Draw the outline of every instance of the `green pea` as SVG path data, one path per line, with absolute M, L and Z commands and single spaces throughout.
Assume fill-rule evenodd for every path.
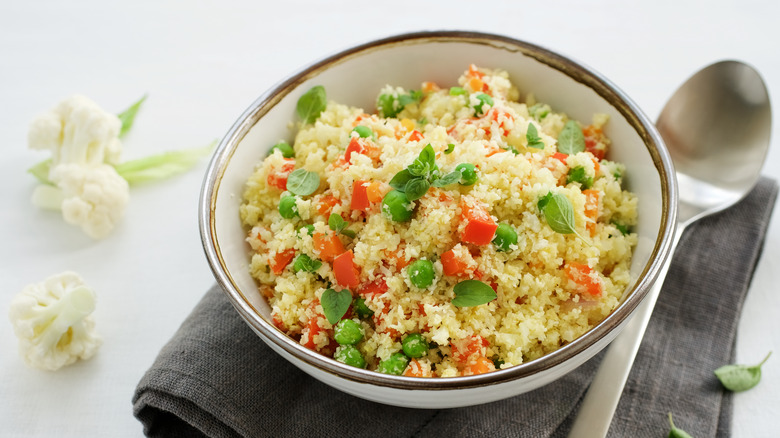
M 461 172 L 461 178 L 459 182 L 460 185 L 468 186 L 472 185 L 476 183 L 478 179 L 478 174 L 475 165 L 470 163 L 461 163 L 456 166 L 455 170 Z
M 291 219 L 298 215 L 298 211 L 296 201 L 296 197 L 291 195 L 286 195 L 281 198 L 279 204 L 279 212 L 283 218 L 287 219 Z
M 351 319 L 343 319 L 337 323 L 334 329 L 334 339 L 341 345 L 352 345 L 358 343 L 363 337 L 363 329 L 359 323 Z
M 308 236 L 313 236 L 315 228 L 314 225 L 308 224 L 310 225 L 305 225 L 298 228 L 297 233 L 298 233 L 297 237 L 300 238 L 304 233 L 310 235 Z
M 398 375 L 402 375 L 409 362 L 409 358 L 402 353 L 398 352 L 399 353 L 393 353 L 388 359 L 381 361 L 378 366 L 377 371 L 384 374 Z
M 492 97 L 487 94 L 483 93 L 479 93 L 474 97 L 480 102 L 474 106 L 475 113 L 478 117 L 484 113 L 484 106 L 487 105 L 491 107 L 495 104 Z
M 381 209 L 384 214 L 392 220 L 396 222 L 406 222 L 411 220 L 413 211 L 411 207 L 411 203 L 406 194 L 397 190 L 392 190 L 386 194 L 382 200 Z
M 334 359 L 342 363 L 359 368 L 366 368 L 366 362 L 359 350 L 353 345 L 340 345 L 336 350 L 334 354 Z
M 280 142 L 273 146 L 268 154 L 273 154 L 275 150 L 279 150 L 282 154 L 284 158 L 294 158 L 295 154 L 294 150 L 288 143 L 284 141 L 280 141 Z
M 451 87 L 449 90 L 449 94 L 452 96 L 463 95 L 467 95 L 468 93 L 464 88 L 455 86 L 457 87 Z
M 353 309 L 359 318 L 364 319 L 370 318 L 374 313 L 365 303 L 365 298 L 356 298 L 353 304 Z
M 496 247 L 497 251 L 505 252 L 510 250 L 512 245 L 517 245 L 518 237 L 517 233 L 513 227 L 505 223 L 501 223 L 496 230 L 494 239 L 491 241 Z
M 358 135 L 362 138 L 367 138 L 373 136 L 373 132 L 369 127 L 361 125 L 355 127 L 352 131 L 358 133 Z
M 411 283 L 415 286 L 422 289 L 430 286 L 433 282 L 435 275 L 433 265 L 429 260 L 417 260 L 409 265 L 407 268 L 407 272 Z
M 428 343 L 423 335 L 419 333 L 413 333 L 403 338 L 402 343 L 402 349 L 405 355 L 411 358 L 419 358 L 427 354 L 429 347 Z
M 588 189 L 592 186 L 593 182 L 593 177 L 589 176 L 583 166 L 577 166 L 570 169 L 567 174 L 567 184 L 574 182 L 581 184 L 583 189 Z

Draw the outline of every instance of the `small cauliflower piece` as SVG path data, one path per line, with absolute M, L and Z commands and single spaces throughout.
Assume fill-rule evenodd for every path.
M 48 278 L 42 282 L 28 285 L 11 302 L 9 314 L 16 335 L 19 339 L 19 352 L 27 364 L 33 367 L 53 371 L 73 363 L 79 359 L 86 360 L 93 356 L 103 341 L 94 333 L 94 322 L 91 315 L 95 308 L 95 294 L 84 282 L 80 276 L 73 272 L 64 272 Z
M 118 137 L 122 126 L 118 117 L 105 111 L 87 97 L 75 95 L 65 100 L 49 111 L 39 116 L 32 122 L 28 136 L 28 144 L 31 149 L 50 150 L 52 157 L 48 172 L 48 180 L 54 185 L 40 184 L 34 191 L 32 201 L 38 207 L 61 210 L 65 222 L 80 226 L 85 233 L 96 240 L 108 236 L 122 216 L 129 198 L 129 184 L 112 166 L 118 164 L 122 146 Z

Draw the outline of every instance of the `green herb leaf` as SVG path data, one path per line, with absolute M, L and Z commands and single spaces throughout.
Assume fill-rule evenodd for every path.
M 312 194 L 318 189 L 320 182 L 320 176 L 315 172 L 311 172 L 304 169 L 298 169 L 289 174 L 287 182 L 287 189 L 290 193 L 301 196 L 306 196 Z
M 611 221 L 612 225 L 615 226 L 616 229 L 621 232 L 621 234 L 625 236 L 629 233 L 628 228 L 626 225 L 619 223 L 615 221 Z
M 451 303 L 457 307 L 472 307 L 487 303 L 497 298 L 496 293 L 491 286 L 483 282 L 476 280 L 466 280 L 455 285 L 454 290 L 456 296 Z
M 760 382 L 761 376 L 761 367 L 771 355 L 771 351 L 759 364 L 751 366 L 741 365 L 726 365 L 719 368 L 714 371 L 715 374 L 725 388 L 735 392 L 744 391 L 752 388 Z
M 213 151 L 216 141 L 204 147 L 165 152 L 160 154 L 121 163 L 115 166 L 116 172 L 131 184 L 135 184 L 167 178 L 184 172 L 193 167 L 201 158 L 209 155 Z
M 337 233 L 341 232 L 348 224 L 339 214 L 333 213 L 329 217 L 328 222 L 329 228 Z
M 531 106 L 528 110 L 530 115 L 537 120 L 541 120 L 545 118 L 549 114 L 550 110 L 549 105 L 545 104 L 538 103 Z
M 515 155 L 519 155 L 519 151 L 515 148 L 512 146 L 508 144 L 501 148 L 503 149 L 511 152 Z
M 579 237 L 582 238 L 576 231 L 573 207 L 570 201 L 564 196 L 560 194 L 550 192 L 538 202 L 540 209 L 544 215 L 549 226 L 556 232 L 562 234 L 575 234 Z
M 314 122 L 325 109 L 327 105 L 327 100 L 325 88 L 320 85 L 316 85 L 300 97 L 297 103 L 296 110 L 298 115 L 304 124 L 310 124 Z
M 356 232 L 353 230 L 347 229 L 345 229 L 341 231 L 341 234 L 354 239 L 356 236 Z
M 423 163 L 428 164 L 431 169 L 435 166 L 435 152 L 432 147 L 431 144 L 427 144 L 422 150 L 419 155 L 418 159 Z
M 433 181 L 432 186 L 437 187 L 443 187 L 452 184 L 458 183 L 462 177 L 462 172 L 456 170 L 444 176 Z
M 453 152 L 455 148 L 455 144 L 449 143 L 447 148 L 444 152 L 445 154 L 449 154 Z
M 406 185 L 404 191 L 409 201 L 413 201 L 418 199 L 425 195 L 430 187 L 430 184 L 427 179 L 420 177 L 410 180 Z
M 318 260 L 310 258 L 307 254 L 299 254 L 295 259 L 293 263 L 293 268 L 294 272 L 302 271 L 309 272 L 315 272 L 322 266 L 322 262 Z
M 544 149 L 545 145 L 541 139 L 538 135 L 538 131 L 533 123 L 529 123 L 527 129 L 526 138 L 528 143 L 528 147 L 533 148 L 540 149 Z
M 121 127 L 119 132 L 118 137 L 121 138 L 131 129 L 136 115 L 141 106 L 147 97 L 145 94 L 144 96 L 125 110 L 117 115 L 121 122 Z
M 390 181 L 389 185 L 400 192 L 404 192 L 406 185 L 409 181 L 415 177 L 415 176 L 410 173 L 408 169 L 404 169 L 396 174 Z
M 467 90 L 461 87 L 452 87 L 449 89 L 449 93 L 451 96 L 466 95 L 468 94 Z
M 683 430 L 676 427 L 673 422 L 671 411 L 668 415 L 670 426 L 669 438 L 693 438 L 688 433 Z
M 412 164 L 407 167 L 407 171 L 414 177 L 422 177 L 428 174 L 431 170 L 428 164 L 423 162 L 418 158 Z
M 567 176 L 567 184 L 573 183 L 579 183 L 583 189 L 588 189 L 592 186 L 593 182 L 593 178 L 587 174 L 586 169 L 582 166 L 575 166 L 568 171 Z
M 349 290 L 345 289 L 338 292 L 332 289 L 328 289 L 323 292 L 321 299 L 321 303 L 324 315 L 331 324 L 336 324 L 346 313 L 352 301 L 352 296 Z
M 47 159 L 37 163 L 28 169 L 28 173 L 32 174 L 40 183 L 48 185 L 54 185 L 54 183 L 49 180 L 49 173 L 51 165 L 52 159 Z
M 585 139 L 582 130 L 577 122 L 573 120 L 569 120 L 564 126 L 557 139 L 558 144 L 557 147 L 558 152 L 564 153 L 570 155 L 585 151 Z
M 492 108 L 494 104 L 494 102 L 491 96 L 487 94 L 483 93 L 479 93 L 474 97 L 480 102 L 473 106 L 476 116 L 481 116 L 485 111 L 485 104 Z

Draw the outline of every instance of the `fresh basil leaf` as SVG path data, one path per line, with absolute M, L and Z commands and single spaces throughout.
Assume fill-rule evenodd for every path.
M 558 137 L 557 142 L 558 143 L 557 148 L 558 152 L 564 153 L 570 155 L 585 151 L 585 141 L 583 132 L 578 123 L 573 120 L 569 120 L 564 126 Z
M 537 206 L 539 210 L 543 213 L 545 207 L 549 202 L 552 198 L 553 195 L 552 192 L 548 192 L 545 196 L 541 197 L 537 202 Z
M 311 172 L 304 169 L 297 169 L 289 174 L 287 182 L 287 190 L 294 195 L 305 196 L 312 194 L 318 189 L 320 182 L 320 176 L 315 172 Z
M 410 90 L 409 93 L 405 94 L 399 96 L 398 100 L 401 107 L 402 108 L 409 104 L 418 102 L 422 99 L 423 95 L 422 90 Z
M 453 152 L 455 148 L 455 144 L 449 143 L 447 148 L 444 152 L 445 154 L 449 154 Z
M 418 160 L 423 163 L 428 165 L 432 169 L 435 165 L 435 152 L 432 147 L 431 144 L 427 144 L 422 150 L 419 155 Z
M 324 315 L 331 324 L 336 324 L 346 313 L 352 301 L 352 296 L 349 290 L 345 289 L 338 292 L 332 289 L 327 289 L 322 293 L 321 302 Z
M 404 191 L 409 201 L 413 201 L 418 199 L 425 195 L 430 187 L 430 184 L 427 179 L 421 177 L 412 179 L 407 183 Z
M 337 233 L 341 232 L 348 224 L 339 214 L 333 213 L 329 217 L 328 222 L 329 228 Z
M 741 365 L 726 365 L 719 368 L 714 371 L 715 374 L 725 388 L 735 392 L 744 391 L 752 388 L 760 382 L 761 376 L 761 367 L 771 355 L 771 351 L 759 364 L 751 366 Z
M 545 145 L 541 139 L 538 135 L 538 131 L 533 123 L 529 123 L 527 129 L 526 138 L 528 143 L 528 147 L 533 148 L 540 149 L 544 149 Z
M 433 181 L 432 186 L 437 187 L 442 187 L 459 182 L 462 177 L 462 172 L 456 170 L 444 176 Z
M 143 103 L 147 97 L 145 94 L 144 96 L 125 110 L 117 115 L 121 122 L 121 127 L 119 132 L 118 137 L 121 138 L 131 129 L 135 118 L 138 111 Z
M 582 166 L 575 166 L 568 171 L 567 176 L 567 184 L 573 183 L 579 183 L 583 189 L 588 189 L 592 186 L 593 182 L 593 178 L 587 174 L 586 169 Z
M 455 86 L 457 87 L 451 87 L 449 90 L 449 95 L 454 96 L 462 95 L 466 95 L 469 93 L 464 88 Z
M 480 102 L 473 106 L 476 116 L 481 116 L 485 111 L 485 105 L 493 108 L 494 102 L 491 96 L 487 94 L 483 93 L 479 93 L 474 97 Z
M 424 127 L 424 126 L 428 124 L 428 120 L 424 117 L 417 121 L 417 124 Z
M 422 161 L 418 158 L 412 164 L 407 167 L 408 172 L 414 177 L 422 177 L 426 176 L 431 171 L 429 164 Z
M 380 94 L 377 99 L 377 108 L 380 115 L 387 118 L 391 118 L 396 117 L 399 112 L 403 109 L 398 103 L 398 99 L 394 95 L 390 94 Z
M 519 153 L 519 151 L 515 148 L 512 146 L 507 144 L 502 149 L 512 152 L 514 155 L 518 155 Z
M 576 232 L 574 214 L 573 208 L 571 202 L 564 196 L 557 193 L 553 193 L 543 206 L 542 211 L 549 226 L 556 232 L 562 234 L 571 234 Z
M 356 236 L 356 232 L 353 230 L 347 229 L 345 229 L 341 231 L 341 234 L 354 239 Z
M 454 290 L 456 297 L 452 300 L 452 304 L 457 307 L 472 307 L 487 303 L 497 298 L 497 294 L 489 284 L 476 280 L 466 280 L 455 285 Z
M 688 433 L 683 430 L 676 427 L 673 422 L 671 411 L 668 415 L 670 426 L 669 438 L 693 438 Z
M 531 106 L 528 110 L 530 115 L 537 120 L 541 120 L 545 118 L 549 114 L 550 110 L 549 105 L 545 104 L 538 103 Z
M 629 233 L 628 227 L 625 225 L 617 222 L 613 220 L 611 223 L 617 230 L 621 232 L 621 234 L 625 236 Z
M 297 114 L 304 124 L 310 124 L 314 122 L 325 109 L 327 105 L 327 100 L 325 88 L 321 84 L 313 87 L 299 98 L 296 108 Z
M 28 169 L 28 173 L 32 174 L 40 183 L 48 185 L 55 185 L 49 178 L 49 173 L 52 161 L 52 159 L 47 159 L 37 163 Z
M 416 177 L 410 173 L 408 169 L 404 169 L 396 174 L 390 181 L 389 185 L 398 191 L 403 192 L 408 181 Z
M 309 272 L 314 272 L 318 270 L 322 265 L 321 261 L 315 259 L 311 259 L 308 255 L 304 254 L 299 254 L 296 258 L 293 263 L 293 268 L 294 272 L 302 271 Z

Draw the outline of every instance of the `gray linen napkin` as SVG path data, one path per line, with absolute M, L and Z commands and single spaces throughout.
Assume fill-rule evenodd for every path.
M 441 410 L 416 410 L 382 405 L 344 394 L 309 377 L 269 349 L 240 318 L 217 285 L 209 290 L 140 381 L 133 398 L 134 412 L 148 436 L 273 437 L 335 436 L 340 438 L 370 436 L 566 437 L 583 396 L 601 359 L 601 354 L 555 382 L 527 394 L 480 406 Z M 703 220 L 689 228 L 681 241 L 610 430 L 610 437 L 660 437 L 668 433 L 667 412 L 674 412 L 675 424 L 697 437 L 730 436 L 731 394 L 721 389 L 712 372 L 716 367 L 733 361 L 735 333 L 742 303 L 759 256 L 778 189 L 774 181 L 764 178 L 739 206 Z

